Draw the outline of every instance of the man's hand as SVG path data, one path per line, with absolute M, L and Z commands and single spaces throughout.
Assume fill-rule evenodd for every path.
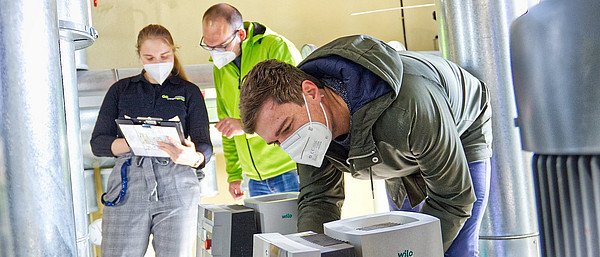
M 235 200 L 239 200 L 243 197 L 245 192 L 241 190 L 241 186 L 242 182 L 241 180 L 239 181 L 233 181 L 229 183 L 229 191 L 232 196 L 234 199 Z
M 159 145 L 158 148 L 168 153 L 173 162 L 177 164 L 183 165 L 187 165 L 195 168 L 193 164 L 199 163 L 201 164 L 204 160 L 204 156 L 200 153 L 196 152 L 195 144 L 191 141 L 187 139 L 184 139 L 185 146 L 178 141 L 170 137 L 167 137 L 170 143 L 158 142 Z
M 216 129 L 223 134 L 223 136 L 227 137 L 228 138 L 232 138 L 233 136 L 242 135 L 244 134 L 244 132 L 241 125 L 241 120 L 239 119 L 231 118 L 227 117 L 219 121 L 215 126 Z

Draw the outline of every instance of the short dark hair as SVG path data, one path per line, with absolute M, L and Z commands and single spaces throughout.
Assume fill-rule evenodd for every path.
M 292 102 L 302 106 L 304 103 L 302 96 L 302 82 L 306 80 L 311 81 L 322 88 L 319 81 L 309 74 L 290 64 L 274 59 L 269 59 L 256 64 L 244 78 L 240 91 L 240 112 L 244 131 L 251 134 L 255 132 L 257 116 L 265 101 L 271 99 L 278 104 L 288 103 Z
M 230 26 L 233 30 L 241 29 L 243 25 L 243 19 L 241 13 L 234 7 L 228 4 L 224 3 L 220 3 L 212 6 L 207 9 L 204 14 L 202 19 L 204 23 L 204 21 L 209 20 L 213 21 L 221 18 L 226 20 Z

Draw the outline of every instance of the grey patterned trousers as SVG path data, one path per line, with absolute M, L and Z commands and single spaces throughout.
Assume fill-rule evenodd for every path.
M 126 160 L 131 157 L 131 163 L 127 172 L 128 185 L 126 194 L 123 200 L 116 206 L 105 206 L 103 211 L 101 255 L 105 257 L 125 256 L 129 257 L 144 256 L 149 243 L 149 234 L 153 235 L 152 244 L 157 256 L 192 256 L 192 249 L 197 229 L 197 211 L 200 200 L 199 183 L 194 169 L 188 166 L 174 164 L 169 158 L 142 157 L 126 155 L 118 158 L 107 184 L 107 193 L 104 199 L 110 201 L 117 197 L 121 190 L 121 167 Z

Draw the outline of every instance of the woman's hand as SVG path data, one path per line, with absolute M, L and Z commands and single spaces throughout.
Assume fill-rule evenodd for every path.
M 195 144 L 191 141 L 187 139 L 184 139 L 185 146 L 178 141 L 170 137 L 167 137 L 170 143 L 160 142 L 158 148 L 168 153 L 170 157 L 174 163 L 182 165 L 187 165 L 196 168 L 202 164 L 205 159 L 203 154 L 196 152 Z
M 117 138 L 112 142 L 111 146 L 111 150 L 114 156 L 116 156 L 130 152 L 130 149 L 125 139 L 123 138 Z

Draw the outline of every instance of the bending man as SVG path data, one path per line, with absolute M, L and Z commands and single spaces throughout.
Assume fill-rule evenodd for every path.
M 298 231 L 311 230 L 322 233 L 323 223 L 339 219 L 344 196 L 343 177 L 342 172 L 351 172 L 354 178 L 371 179 L 385 179 L 388 192 L 396 205 L 414 207 L 422 204 L 421 212 L 440 218 L 445 256 L 476 256 L 479 228 L 487 201 L 489 185 L 492 132 L 489 93 L 484 83 L 456 65 L 440 57 L 405 51 L 397 52 L 381 41 L 365 36 L 351 36 L 338 39 L 318 49 L 300 64 L 299 68 L 273 60 L 261 62 L 248 74 L 241 90 L 240 110 L 245 132 L 255 132 L 272 144 L 277 144 L 297 162 L 300 179 Z

